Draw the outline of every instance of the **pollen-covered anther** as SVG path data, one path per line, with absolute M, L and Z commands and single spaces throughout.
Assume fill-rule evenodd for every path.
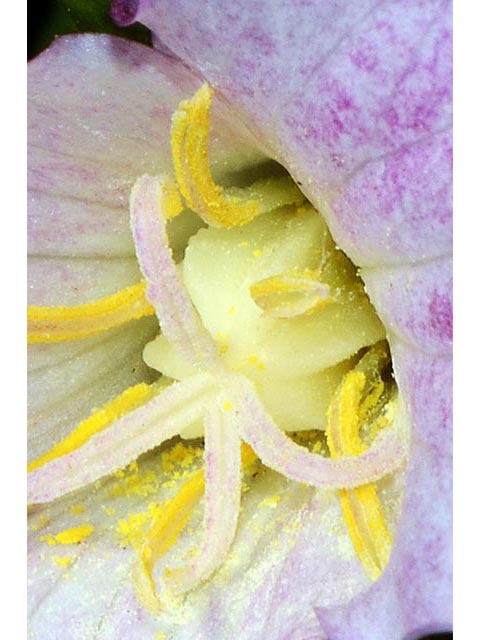
M 312 313 L 317 309 L 331 302 L 330 290 L 329 286 L 321 281 L 321 273 L 307 269 L 302 271 L 293 270 L 261 280 L 250 287 L 250 293 L 256 305 L 261 308 L 265 316 L 280 318 L 291 318 L 302 315 Z
M 79 423 L 77 427 L 61 441 L 54 445 L 51 449 L 28 464 L 27 469 L 29 473 L 60 457 L 64 456 L 80 448 L 94 435 L 104 429 L 127 413 L 138 407 L 152 397 L 154 392 L 152 387 L 143 382 L 127 389 L 100 409 L 93 412 L 91 416 Z
M 178 538 L 188 523 L 205 490 L 205 471 L 201 469 L 196 472 L 185 482 L 172 499 L 168 501 L 145 535 L 142 547 L 139 550 L 139 560 L 135 569 L 134 578 L 135 589 L 140 602 L 152 613 L 157 613 L 162 610 L 153 575 L 153 571 L 156 564 L 169 550 L 177 542 Z M 184 592 L 197 586 L 204 576 L 198 575 L 198 571 L 186 568 L 180 569 L 166 569 L 164 575 L 164 582 L 178 592 L 179 585 L 190 573 L 190 579 L 179 591 Z M 253 450 L 247 444 L 242 444 L 241 451 L 241 463 L 244 473 L 250 472 L 257 458 Z M 223 561 L 223 555 L 216 548 L 213 553 L 207 557 L 214 569 Z M 214 500 L 222 494 L 221 490 L 218 495 L 212 494 L 209 500 Z M 218 490 L 215 482 L 211 489 Z M 209 541 L 206 536 L 204 543 Z M 232 461 L 226 461 L 227 466 Z
M 29 343 L 47 343 L 78 339 L 98 334 L 131 321 L 154 314 L 154 309 L 145 296 L 145 282 L 140 282 L 123 289 L 110 296 L 88 303 L 71 307 L 61 306 L 57 307 L 29 306 L 27 313 Z
M 368 367 L 362 366 L 362 359 L 357 367 L 346 375 L 332 401 L 328 411 L 327 441 L 333 460 L 345 456 L 359 456 L 368 448 L 360 437 L 360 427 L 379 402 L 384 390 L 384 385 L 378 374 L 375 380 L 367 380 Z M 345 520 L 355 551 L 365 570 L 372 580 L 377 579 L 383 571 L 389 559 L 392 542 L 392 538 L 385 519 L 375 484 L 371 483 L 352 489 L 341 489 L 339 493 Z M 373 421 L 371 429 L 376 431 L 385 425 L 384 412 Z M 368 353 L 364 361 L 369 359 Z
M 263 179 L 246 188 L 225 188 L 215 183 L 209 167 L 208 156 L 208 142 L 210 126 L 210 109 L 214 93 L 213 89 L 205 83 L 191 99 L 182 102 L 172 118 L 171 142 L 174 168 L 179 189 L 188 206 L 211 226 L 229 228 L 246 224 L 260 214 L 288 204 L 299 204 L 306 199 L 289 177 Z

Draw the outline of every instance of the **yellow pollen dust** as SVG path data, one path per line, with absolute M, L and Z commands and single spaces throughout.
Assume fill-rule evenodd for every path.
M 50 450 L 29 463 L 26 470 L 30 473 L 55 459 L 70 453 L 84 445 L 92 436 L 101 431 L 127 413 L 143 404 L 154 395 L 153 386 L 142 383 L 129 388 L 79 424 L 66 438 L 53 446 Z
M 267 507 L 276 508 L 281 499 L 281 495 L 274 495 L 264 499 L 259 505 L 261 507 L 265 506 Z
M 143 545 L 139 553 L 139 563 L 135 572 L 134 581 L 138 596 L 143 605 L 153 613 L 158 613 L 160 606 L 152 573 L 155 563 L 173 546 L 188 523 L 204 491 L 205 485 L 204 471 L 201 469 L 192 475 L 182 486 L 172 499 L 165 503 L 149 530 L 144 534 Z M 258 458 L 248 445 L 242 444 L 242 467 L 248 467 Z
M 27 311 L 28 333 L 27 339 L 29 343 L 47 343 L 84 338 L 101 333 L 130 321 L 154 314 L 154 310 L 145 297 L 145 283 L 141 282 L 123 289 L 115 294 L 93 302 L 75 306 L 44 307 L 40 306 L 29 306 Z
M 62 556 L 64 557 L 57 556 L 53 556 L 53 560 L 56 564 L 65 569 L 69 566 L 74 563 L 75 559 L 69 556 Z
M 377 579 L 383 571 L 388 561 L 392 543 L 391 535 L 388 529 L 374 482 L 351 490 L 340 489 L 340 497 L 345 520 L 354 548 L 366 572 L 372 580 Z M 346 374 L 328 410 L 327 417 L 327 442 L 333 459 L 345 456 L 358 456 L 367 449 L 360 437 L 361 420 L 372 407 L 372 398 L 379 397 L 379 385 L 375 385 L 373 390 L 362 403 L 362 398 L 367 378 L 363 371 L 354 370 Z
M 78 515 L 83 514 L 81 513 L 85 512 L 86 508 L 84 505 L 72 505 L 70 508 L 70 510 L 73 514 Z
M 263 312 L 265 316 L 280 318 L 291 318 L 311 313 L 331 302 L 329 286 L 321 281 L 321 277 L 319 272 L 306 269 L 301 271 L 293 269 L 285 273 L 272 276 L 253 284 L 250 288 L 250 293 L 255 303 Z
M 55 535 L 49 535 L 39 538 L 43 541 L 47 542 L 48 545 L 65 545 L 78 544 L 82 542 L 86 539 L 93 533 L 94 529 L 93 525 L 80 525 L 82 526 L 67 529 Z

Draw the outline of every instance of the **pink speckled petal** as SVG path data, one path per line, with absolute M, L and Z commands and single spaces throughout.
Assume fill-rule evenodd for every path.
M 269 144 L 270 151 L 302 184 L 303 191 L 325 212 L 337 242 L 360 264 L 387 264 L 430 258 L 449 253 L 451 246 L 451 8 L 449 0 L 350 1 L 248 0 L 236 6 L 215 0 L 198 3 L 180 0 L 173 5 L 165 0 L 138 0 L 135 14 L 131 1 L 129 15 L 149 27 L 167 47 L 201 73 L 237 109 L 241 118 Z M 124 2 L 115 0 L 113 15 Z
M 443 630 L 451 626 L 450 477 L 449 435 L 451 428 L 450 348 L 451 336 L 451 268 L 447 257 L 451 251 L 451 6 L 450 0 L 367 1 L 246 1 L 236 5 L 215 0 L 198 3 L 180 0 L 173 5 L 165 0 L 140 0 L 135 2 L 114 1 L 113 16 L 123 13 L 123 23 L 139 20 L 152 29 L 159 41 L 197 70 L 231 103 L 245 122 L 267 141 L 272 155 L 289 169 L 314 204 L 324 213 L 337 242 L 364 271 L 368 291 L 387 328 L 393 349 L 395 373 L 408 406 L 413 432 L 405 505 L 390 567 L 384 577 L 355 604 L 342 606 L 336 613 L 319 614 L 332 640 L 364 637 L 373 640 L 398 639 L 430 630 Z M 438 382 L 438 391 L 429 394 L 429 384 Z M 441 509 L 431 509 L 438 500 Z
M 195 92 L 201 82 L 182 63 L 138 44 L 107 36 L 82 35 L 60 38 L 47 50 L 29 64 L 29 184 L 30 200 L 29 215 L 32 252 L 43 255 L 113 255 L 121 256 L 134 254 L 128 226 L 128 198 L 135 179 L 143 173 L 172 173 L 169 144 L 171 115 L 181 100 Z M 219 151 L 219 162 L 227 171 L 232 165 L 260 159 L 255 146 L 245 141 L 246 133 L 234 127 L 226 113 L 215 110 L 213 121 L 215 140 L 212 148 Z M 235 149 L 232 138 L 240 140 Z M 102 237 L 107 238 L 106 243 L 98 244 Z
M 452 291 L 452 261 L 449 256 L 431 262 L 385 268 L 362 268 L 362 275 L 369 295 L 376 303 L 376 307 L 392 335 L 399 337 L 416 349 L 434 356 L 451 356 L 453 335 L 452 310 L 453 306 Z

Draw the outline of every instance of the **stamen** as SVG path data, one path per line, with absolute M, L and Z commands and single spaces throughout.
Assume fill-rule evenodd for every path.
M 210 85 L 204 84 L 191 99 L 182 102 L 172 118 L 171 143 L 174 168 L 180 191 L 188 206 L 198 214 L 205 222 L 214 227 L 224 227 L 229 228 L 245 224 L 260 214 L 288 204 L 300 204 L 306 199 L 289 177 L 260 180 L 245 189 L 233 188 L 224 188 L 214 182 L 208 163 L 208 142 L 210 126 L 210 108 L 214 93 Z
M 225 190 L 214 182 L 208 164 L 208 140 L 210 125 L 210 107 L 213 96 L 213 89 L 204 83 L 191 100 L 183 101 L 174 115 L 172 121 L 171 143 L 174 167 L 179 188 L 189 207 L 199 214 L 211 226 L 222 226 L 231 227 L 251 221 L 259 212 L 259 206 L 257 201 L 244 201 L 237 197 L 228 195 Z
M 257 306 L 263 310 L 265 316 L 281 318 L 291 318 L 310 313 L 332 301 L 329 286 L 321 282 L 321 273 L 307 269 L 302 271 L 293 269 L 288 272 L 261 280 L 250 287 L 250 293 Z
M 351 490 L 343 489 L 339 493 L 346 523 L 355 550 L 367 574 L 374 580 L 380 576 L 388 562 L 392 541 L 382 510 L 382 506 L 378 497 L 375 484 L 370 483 Z M 328 410 L 327 441 L 333 460 L 344 456 L 359 456 L 367 449 L 359 434 L 362 422 L 383 393 L 383 382 L 377 381 L 362 402 L 367 379 L 364 371 L 356 369 L 346 375 Z M 368 370 L 369 366 L 364 362 L 358 369 Z
M 140 552 L 140 561 L 135 573 L 134 581 L 137 593 L 141 603 L 152 613 L 158 613 L 161 607 L 153 577 L 153 570 L 156 563 L 176 542 L 179 536 L 189 522 L 194 510 L 204 491 L 205 485 L 204 469 L 200 469 L 185 483 L 171 500 L 166 503 L 159 516 L 146 533 L 144 538 L 145 542 Z M 242 444 L 241 453 L 242 468 L 245 472 L 257 458 L 252 449 L 246 444 Z
M 27 311 L 28 327 L 28 343 L 47 343 L 78 339 L 101 333 L 130 321 L 154 314 L 154 309 L 145 296 L 145 282 L 139 282 L 112 295 L 90 303 L 69 307 L 65 306 L 53 307 L 29 306 Z
M 154 387 L 141 383 L 127 389 L 79 424 L 67 437 L 53 446 L 50 450 L 29 463 L 26 470 L 30 473 L 55 459 L 68 454 L 84 445 L 93 435 L 103 430 L 115 421 L 147 401 L 154 393 Z
M 203 494 L 205 483 L 203 470 L 199 470 L 184 484 L 172 499 L 165 504 L 160 515 L 150 528 L 145 535 L 144 545 L 140 552 L 140 562 L 135 572 L 134 582 L 140 602 L 152 613 L 157 613 L 160 607 L 153 575 L 153 569 L 158 559 L 162 556 L 173 546 L 191 518 L 194 509 Z

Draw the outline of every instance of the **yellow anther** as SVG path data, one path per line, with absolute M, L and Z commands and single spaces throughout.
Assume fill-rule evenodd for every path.
M 366 448 L 359 436 L 360 421 L 359 416 L 359 409 L 366 380 L 366 375 L 362 372 L 353 370 L 346 374 L 328 410 L 327 416 L 328 420 L 327 435 L 327 441 L 332 457 L 337 458 L 344 456 L 359 456 Z
M 310 313 L 331 302 L 329 286 L 321 281 L 319 272 L 308 270 L 293 270 L 277 275 L 259 281 L 250 287 L 250 293 L 256 305 L 263 310 L 265 316 L 281 318 L 290 318 Z
M 210 126 L 210 109 L 214 93 L 213 89 L 205 83 L 190 100 L 182 101 L 172 119 L 171 139 L 172 155 L 177 182 L 181 193 L 189 207 L 211 226 L 229 228 L 242 225 L 250 221 L 258 215 L 282 206 L 304 202 L 305 198 L 298 188 L 288 176 L 275 178 L 261 179 L 248 187 L 242 188 L 225 188 L 215 183 L 210 171 L 208 160 L 208 141 Z
M 153 314 L 154 310 L 145 297 L 145 283 L 141 282 L 102 299 L 81 305 L 69 307 L 65 306 L 55 307 L 29 306 L 27 314 L 28 324 L 28 343 L 50 343 L 87 337 L 103 332 L 132 320 Z
M 89 537 L 93 532 L 95 528 L 91 525 L 84 525 L 68 529 L 67 529 L 55 535 L 50 535 L 41 537 L 41 540 L 46 542 L 50 545 L 54 545 L 58 544 L 63 545 L 79 544 Z
M 134 580 L 138 596 L 144 606 L 151 612 L 159 612 L 160 606 L 152 573 L 156 562 L 173 546 L 191 518 L 194 509 L 203 494 L 205 483 L 204 472 L 201 468 L 187 480 L 173 498 L 165 504 L 159 515 L 150 528 L 144 535 L 144 544 L 140 551 L 140 561 L 135 573 Z M 256 459 L 256 455 L 248 445 L 243 444 L 241 453 L 242 457 L 242 467 L 249 467 Z
M 210 125 L 210 108 L 214 91 L 205 83 L 191 100 L 183 101 L 173 116 L 171 136 L 172 153 L 177 182 L 183 197 L 190 208 L 197 212 L 209 225 L 223 227 L 231 227 L 243 224 L 253 219 L 259 212 L 259 202 L 245 200 L 227 193 L 225 189 L 215 183 L 210 171 L 208 161 L 208 140 Z
M 199 470 L 186 482 L 172 499 L 165 504 L 160 515 L 146 533 L 144 545 L 140 552 L 140 566 L 136 573 L 134 580 L 138 595 L 145 606 L 152 612 L 156 611 L 159 605 L 152 573 L 155 562 L 173 546 L 190 519 L 194 508 L 200 499 L 204 489 L 204 477 L 203 470 Z
M 83 421 L 65 438 L 54 446 L 48 451 L 28 464 L 27 471 L 31 472 L 59 457 L 66 455 L 79 448 L 95 434 L 101 431 L 127 413 L 143 404 L 153 396 L 155 392 L 153 386 L 141 383 L 128 389 Z
M 346 524 L 355 550 L 367 574 L 373 579 L 378 578 L 388 562 L 392 541 L 382 510 L 375 484 L 371 483 L 352 490 L 340 490 L 340 497 Z M 345 456 L 358 456 L 367 448 L 359 436 L 361 422 L 372 408 L 374 400 L 378 401 L 383 391 L 383 383 L 378 382 L 362 401 L 368 376 L 362 371 L 353 370 L 346 375 L 329 408 L 327 415 L 327 442 L 333 459 Z

